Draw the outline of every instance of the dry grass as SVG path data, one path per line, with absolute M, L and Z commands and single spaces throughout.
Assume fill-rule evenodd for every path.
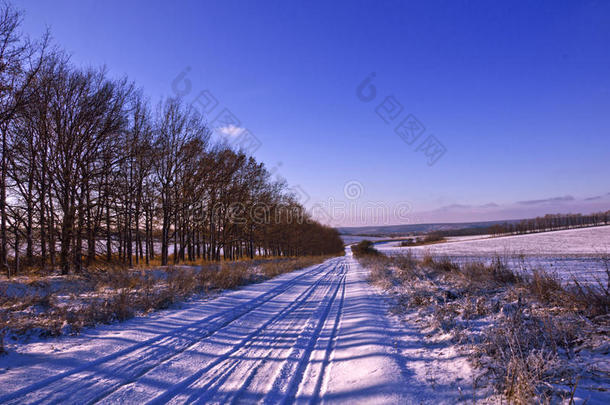
M 209 289 L 233 289 L 253 281 L 256 276 L 247 262 L 237 262 L 233 263 L 224 263 L 207 268 L 201 270 L 199 280 Z
M 562 355 L 568 352 L 568 358 L 573 357 L 573 349 L 581 337 L 578 331 L 583 325 L 579 318 L 568 314 L 557 316 L 550 316 L 548 312 L 542 309 L 533 311 L 524 304 L 517 306 L 513 312 L 499 318 L 497 324 L 486 333 L 481 344 L 476 346 L 473 357 L 476 364 L 486 366 L 493 375 L 496 389 L 504 394 L 509 401 L 516 404 L 527 404 L 535 401 L 545 403 L 552 400 L 554 394 L 552 384 L 569 377 L 571 371 Z
M 557 276 L 551 273 L 537 269 L 536 268 L 524 284 L 525 288 L 535 297 L 540 301 L 547 304 L 551 304 L 560 303 L 564 299 L 567 292 L 562 285 L 562 284 Z
M 5 351 L 4 338 L 6 334 L 19 335 L 57 336 L 64 333 L 78 333 L 85 327 L 129 319 L 135 315 L 166 308 L 197 293 L 230 289 L 271 278 L 281 274 L 320 263 L 330 257 L 316 257 L 278 258 L 216 263 L 198 267 L 176 266 L 153 269 L 128 269 L 123 266 L 106 264 L 102 267 L 92 267 L 81 275 L 60 278 L 66 282 L 78 281 L 79 291 L 69 292 L 49 292 L 49 282 L 43 278 L 34 278 L 24 284 L 44 293 L 17 295 L 0 294 L 0 354 Z
M 574 278 L 571 288 L 566 289 L 569 293 L 569 298 L 581 308 L 584 308 L 592 317 L 601 317 L 605 316 L 609 313 L 610 305 L 610 269 L 606 260 L 606 276 L 607 282 L 605 283 L 598 279 L 595 283 L 588 285 L 584 285 Z
M 498 256 L 489 263 L 473 262 L 458 265 L 447 258 L 436 258 L 426 254 L 420 261 L 410 255 L 389 257 L 370 256 L 358 258 L 362 265 L 370 269 L 370 281 L 395 293 L 396 299 L 392 311 L 399 314 L 417 310 L 419 319 L 427 319 L 429 328 L 443 334 L 448 334 L 470 354 L 473 364 L 484 370 L 490 384 L 510 403 L 521 404 L 569 401 L 574 395 L 578 372 L 584 372 L 576 366 L 579 346 L 596 347 L 594 342 L 605 341 L 608 345 L 607 326 L 609 299 L 608 286 L 599 282 L 595 285 L 583 285 L 576 282 L 565 286 L 554 274 L 540 270 L 535 271 L 528 275 L 521 275 L 511 271 Z M 568 390 L 557 388 L 568 385 Z

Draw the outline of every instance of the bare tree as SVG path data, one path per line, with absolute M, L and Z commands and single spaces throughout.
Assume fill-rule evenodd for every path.
M 2 137 L 0 169 L 0 267 L 9 274 L 9 250 L 13 251 L 13 266 L 17 272 L 22 261 L 21 249 L 24 245 L 27 264 L 39 264 L 43 269 L 60 267 L 62 274 L 81 270 L 99 260 L 110 262 L 118 260 L 128 266 L 155 259 L 155 242 L 161 242 L 161 264 L 197 260 L 232 260 L 259 255 L 292 255 L 337 252 L 343 248 L 336 232 L 316 224 L 303 214 L 303 208 L 289 196 L 285 184 L 272 181 L 265 167 L 248 154 L 210 143 L 210 131 L 201 115 L 178 99 L 164 99 L 152 113 L 141 91 L 135 91 L 127 79 L 111 80 L 104 69 L 80 69 L 73 66 L 61 51 L 48 52 L 48 35 L 37 45 L 18 34 L 20 15 L 9 6 L 0 6 L 0 133 Z

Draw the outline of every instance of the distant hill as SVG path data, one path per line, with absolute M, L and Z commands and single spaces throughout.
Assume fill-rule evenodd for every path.
M 501 220 L 499 221 L 469 222 L 459 223 L 441 223 L 419 224 L 401 225 L 379 226 L 349 227 L 338 227 L 337 229 L 341 235 L 375 236 L 378 237 L 392 237 L 426 233 L 434 231 L 448 231 L 468 229 L 485 228 L 495 225 L 509 223 L 517 223 L 522 220 Z

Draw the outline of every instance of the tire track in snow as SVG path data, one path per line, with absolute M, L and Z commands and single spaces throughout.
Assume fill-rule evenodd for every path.
M 271 388 L 264 393 L 259 394 L 257 399 L 268 401 L 272 398 L 277 397 L 271 401 L 280 401 L 284 395 L 272 388 L 283 383 L 279 378 L 290 372 L 288 364 L 292 362 L 298 362 L 299 357 L 304 359 L 309 357 L 299 349 L 303 346 L 307 348 L 314 347 L 310 342 L 318 339 L 323 326 L 327 320 L 324 314 L 328 313 L 335 303 L 337 292 L 344 284 L 346 267 L 341 263 L 339 272 L 335 275 L 336 287 L 333 283 L 323 294 L 319 305 L 313 309 L 305 309 L 310 314 L 305 321 L 301 321 L 302 325 L 298 335 L 287 351 L 286 357 L 275 372 L 279 376 L 270 383 Z M 231 400 L 232 404 L 241 402 L 245 392 L 249 389 L 254 377 L 252 376 L 244 382 L 240 390 L 235 394 Z M 263 359 L 257 366 L 255 373 L 260 368 L 270 362 L 269 359 Z M 317 325 L 313 337 L 311 334 L 312 325 Z M 250 392 L 250 397 L 247 402 L 252 402 L 256 400 Z M 296 380 L 295 392 L 298 388 L 300 378 Z M 280 356 L 276 354 L 272 360 L 277 360 Z
M 193 323 L 179 327 L 169 332 L 164 333 L 70 370 L 63 372 L 0 397 L 0 403 L 21 403 L 26 402 L 37 403 L 62 402 L 71 400 L 64 395 L 76 394 L 78 398 L 71 398 L 77 403 L 93 402 L 107 396 L 105 394 L 86 400 L 81 395 L 90 390 L 92 385 L 100 383 L 107 389 L 103 392 L 108 393 L 108 380 L 93 379 L 100 376 L 98 367 L 114 361 L 120 361 L 117 365 L 103 375 L 116 375 L 117 369 L 124 369 L 132 372 L 132 376 L 127 380 L 121 381 L 111 387 L 111 391 L 115 391 L 119 387 L 128 384 L 144 374 L 154 367 L 182 353 L 201 340 L 275 298 L 288 290 L 299 282 L 310 277 L 315 277 L 322 273 L 335 263 L 338 259 L 331 259 L 261 294 L 242 304 L 237 308 L 229 308 L 218 313 L 213 314 Z M 63 381 L 58 387 L 50 387 L 55 383 Z M 74 385 L 80 383 L 81 387 L 75 391 Z M 41 393 L 46 387 L 49 392 Z M 83 376 L 87 371 L 92 374 Z
M 202 387 L 199 397 L 189 396 L 191 401 L 198 398 L 203 399 L 207 397 L 206 390 L 212 387 L 214 381 L 221 381 L 229 373 L 220 366 L 227 360 L 236 355 L 239 351 L 243 351 L 253 345 L 255 338 L 273 324 L 282 320 L 289 314 L 297 309 L 310 298 L 320 285 L 327 279 L 333 280 L 333 274 L 336 269 L 337 265 L 334 265 L 330 270 L 320 277 L 309 287 L 301 293 L 296 298 L 265 322 L 240 340 L 229 350 L 193 374 L 178 383 L 173 385 L 171 389 L 166 391 L 153 399 L 147 403 L 154 404 L 163 404 L 169 402 L 175 397 L 189 390 L 192 385 L 212 371 L 220 372 L 220 376 Z
M 320 402 L 321 395 L 324 382 L 327 375 L 327 370 L 330 364 L 332 355 L 337 344 L 337 339 L 341 322 L 345 300 L 346 281 L 347 275 L 345 275 L 343 281 L 341 297 L 337 311 L 334 319 L 332 328 L 326 345 L 323 349 L 324 351 L 324 355 L 320 362 L 320 370 L 308 370 L 310 375 L 315 378 L 315 384 L 311 394 L 297 392 L 295 400 L 296 403 L 307 403 L 314 404 Z M 308 368 L 312 369 L 316 367 L 316 363 L 310 362 Z M 348 268 L 347 264 L 345 262 L 346 273 Z
M 214 394 L 226 380 L 232 377 L 232 372 L 235 368 L 239 373 L 239 368 L 233 367 L 242 363 L 244 361 L 239 356 L 258 357 L 263 358 L 270 354 L 276 348 L 273 346 L 269 347 L 260 354 L 256 351 L 257 338 L 261 336 L 266 337 L 276 324 L 280 332 L 286 327 L 282 322 L 295 311 L 299 309 L 306 302 L 310 301 L 314 293 L 318 291 L 319 285 L 328 280 L 332 280 L 332 275 L 336 269 L 335 266 L 304 291 L 287 306 L 281 309 L 281 313 L 276 315 L 261 327 L 257 328 L 249 337 L 244 338 L 238 345 L 232 347 L 229 352 L 225 353 L 221 359 L 217 359 L 212 365 L 208 365 L 203 371 L 207 371 L 200 379 L 196 379 L 189 386 L 183 390 L 190 391 L 196 390 L 200 393 L 198 397 L 194 393 L 189 396 L 187 402 L 191 402 L 195 400 L 198 402 L 212 398 Z M 206 382 L 206 379 L 211 376 L 213 381 Z M 175 397 L 171 402 L 185 402 L 183 401 L 177 401 Z M 216 403 L 224 403 L 227 401 L 212 401 Z M 203 387 L 197 387 L 199 383 L 204 383 Z M 177 396 L 185 393 L 183 392 L 177 392 Z M 254 347 L 254 353 L 248 349 Z M 195 374 L 202 374 L 202 370 Z M 181 391 L 181 389 L 176 389 L 172 391 Z M 153 402 L 160 403 L 157 399 Z M 276 341 L 279 339 L 272 339 Z
M 264 349 L 257 349 L 257 338 L 253 338 L 247 343 L 255 348 L 245 347 L 231 357 L 237 357 L 241 355 L 257 359 L 255 367 L 250 367 L 246 364 L 223 380 L 231 379 L 229 384 L 223 384 L 221 393 L 217 394 L 220 384 L 216 383 L 211 390 L 207 385 L 204 390 L 199 390 L 204 394 L 197 397 L 194 392 L 186 402 L 199 404 L 208 403 L 235 403 L 242 402 L 240 397 L 250 388 L 250 384 L 256 379 L 257 375 L 261 375 L 264 382 L 268 380 L 267 374 L 261 371 L 267 365 L 287 361 L 289 355 L 283 360 L 285 350 L 291 352 L 295 345 L 309 323 L 319 315 L 320 309 L 324 307 L 326 298 L 332 293 L 336 281 L 341 278 L 344 267 L 339 264 L 330 275 L 328 283 L 320 283 L 313 294 L 305 300 L 301 301 L 296 308 L 284 317 L 268 327 L 258 336 L 265 337 L 279 335 L 274 338 L 269 346 Z M 291 332 L 293 325 L 299 328 L 298 332 Z M 253 402 L 253 398 L 249 398 L 247 402 Z M 227 374 L 222 368 L 222 373 Z M 285 331 L 289 331 L 287 337 Z
M 321 307 L 319 311 L 311 319 L 305 333 L 301 335 L 292 349 L 289 358 L 293 361 L 286 361 L 283 365 L 278 376 L 273 383 L 270 391 L 266 396 L 264 403 L 269 404 L 278 402 L 284 404 L 293 401 L 302 381 L 314 350 L 316 343 L 320 337 L 323 328 L 326 323 L 332 307 L 342 286 L 345 286 L 345 265 L 343 265 L 343 270 L 337 287 L 329 298 L 327 304 Z
M 218 329 L 213 333 L 203 337 L 189 347 L 189 351 L 197 349 L 200 344 L 215 334 L 250 314 L 264 305 L 260 305 L 250 311 L 239 318 L 237 318 Z M 100 402 L 103 400 L 113 400 L 109 397 L 120 395 L 119 390 L 123 390 L 123 387 L 130 388 L 128 387 L 132 382 L 137 382 L 137 378 L 131 380 L 122 384 L 109 392 L 98 398 L 93 402 Z M 182 351 L 171 358 L 158 363 L 137 377 L 147 376 L 146 375 L 147 373 L 152 372 L 171 361 L 175 360 L 176 357 L 184 353 L 186 351 Z M 334 268 L 331 263 L 329 263 L 321 269 L 324 271 L 316 272 L 315 277 L 319 276 L 319 274 L 324 273 L 324 275 L 317 279 L 320 282 L 332 272 Z M 299 298 L 312 288 L 315 286 L 309 286 L 299 297 Z M 276 298 L 289 290 L 288 289 L 272 298 Z M 266 303 L 272 300 L 270 300 L 265 302 Z M 294 288 L 294 285 L 290 286 Z M 324 270 L 329 270 L 325 272 Z M 153 402 L 157 400 L 153 400 Z

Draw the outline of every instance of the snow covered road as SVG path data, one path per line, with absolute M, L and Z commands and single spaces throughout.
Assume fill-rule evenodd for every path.
M 0 358 L 0 403 L 56 403 L 69 404 L 102 403 L 411 403 L 434 397 L 417 377 L 418 372 L 408 369 L 403 339 L 387 313 L 387 304 L 366 281 L 366 273 L 350 255 L 328 260 L 322 264 L 281 276 L 266 282 L 225 293 L 215 299 L 189 301 L 182 309 L 165 311 L 121 323 L 88 330 L 80 336 L 24 344 L 11 354 Z M 411 331 L 414 344 L 420 339 Z M 422 350 L 415 344 L 416 353 Z

